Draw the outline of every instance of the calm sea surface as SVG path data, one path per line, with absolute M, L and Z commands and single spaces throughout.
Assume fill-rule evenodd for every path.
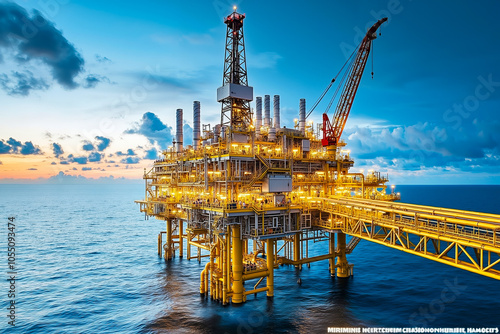
M 157 234 L 165 225 L 153 219 L 146 221 L 133 200 L 144 197 L 143 185 L 0 185 L 0 213 L 3 220 L 0 243 L 3 255 L 0 292 L 2 296 L 1 331 L 27 333 L 326 333 L 328 327 L 354 326 L 385 327 L 500 327 L 500 282 L 365 241 L 361 242 L 347 260 L 354 264 L 354 277 L 347 280 L 331 279 L 327 261 L 314 263 L 300 271 L 284 265 L 275 271 L 275 298 L 269 301 L 263 293 L 239 306 L 224 306 L 199 297 L 199 275 L 205 263 L 176 258 L 167 264 L 157 256 Z M 397 186 L 405 202 L 482 211 L 500 214 L 500 186 Z M 16 285 L 16 326 L 13 330 L 7 323 L 7 218 L 16 215 L 17 280 Z M 310 244 L 310 255 L 326 252 L 327 243 Z M 302 285 L 296 284 L 300 276 Z

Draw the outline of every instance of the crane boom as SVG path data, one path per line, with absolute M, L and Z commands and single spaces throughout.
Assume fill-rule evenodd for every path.
M 323 113 L 323 133 L 322 146 L 336 146 L 342 134 L 355 96 L 368 58 L 371 48 L 371 41 L 376 38 L 376 32 L 381 25 L 388 20 L 384 18 L 375 23 L 367 32 L 360 45 L 355 59 L 350 71 L 347 82 L 342 91 L 332 122 L 330 122 L 327 113 Z

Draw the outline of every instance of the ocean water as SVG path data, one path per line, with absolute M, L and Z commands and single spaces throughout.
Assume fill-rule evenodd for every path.
M 168 263 L 157 257 L 157 234 L 165 226 L 160 220 L 145 220 L 133 200 L 143 198 L 143 185 L 90 185 L 0 185 L 0 218 L 4 220 L 1 234 L 2 264 L 2 297 L 1 332 L 38 333 L 326 333 L 328 327 L 354 326 L 385 327 L 500 327 L 500 281 L 470 273 L 363 240 L 347 259 L 354 264 L 354 277 L 346 280 L 330 278 L 327 261 L 314 263 L 300 271 L 291 266 L 283 266 L 275 271 L 275 297 L 269 301 L 264 294 L 249 297 L 247 303 L 239 306 L 225 306 L 199 297 L 199 276 L 205 262 L 176 258 Z M 397 186 L 405 202 L 450 207 L 496 213 L 500 213 L 500 186 Z M 16 328 L 7 325 L 7 216 L 16 215 Z M 326 252 L 327 243 L 310 244 L 310 255 Z M 302 285 L 296 284 L 300 276 Z

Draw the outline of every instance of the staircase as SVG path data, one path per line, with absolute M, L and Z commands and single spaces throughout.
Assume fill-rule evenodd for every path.
M 354 249 L 360 241 L 361 239 L 357 237 L 352 237 L 346 246 L 346 254 L 351 254 Z
M 290 172 L 290 168 L 282 168 L 272 167 L 270 161 L 266 159 L 259 154 L 256 154 L 256 158 L 262 163 L 262 168 L 257 172 L 255 177 L 251 179 L 249 183 L 245 186 L 250 187 L 251 187 L 257 182 L 263 179 L 267 173 L 272 172 L 276 172 L 281 173 Z

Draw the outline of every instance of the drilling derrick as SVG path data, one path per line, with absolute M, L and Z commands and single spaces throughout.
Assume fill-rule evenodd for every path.
M 201 124 L 201 103 L 193 101 L 193 144 L 185 143 L 183 133 L 183 109 L 177 109 L 177 123 L 175 141 L 143 176 L 146 190 L 144 200 L 139 200 L 141 213 L 165 222 L 166 228 L 158 234 L 158 254 L 170 262 L 177 254 L 190 260 L 206 261 L 200 276 L 200 293 L 225 305 L 244 303 L 248 296 L 266 292 L 267 297 L 274 297 L 274 271 L 281 265 L 292 265 L 298 269 L 317 261 L 328 261 L 324 271 L 334 277 L 347 278 L 353 275 L 353 265 L 346 260 L 361 239 L 367 240 L 470 271 L 500 279 L 500 216 L 412 205 L 392 202 L 400 199 L 399 193 L 386 193 L 388 177 L 374 171 L 351 173 L 354 162 L 340 137 L 362 75 L 374 34 L 385 19 L 378 21 L 368 32 L 350 69 L 349 79 L 343 92 L 332 125 L 325 113 L 322 134 L 312 121 L 306 122 L 306 99 L 298 99 L 299 114 L 294 129 L 280 125 L 287 122 L 280 118 L 280 95 L 256 96 L 256 119 L 254 128 L 250 106 L 254 89 L 248 85 L 243 29 L 244 15 L 235 11 L 223 20 L 227 27 L 222 86 L 217 89 L 217 100 L 222 103 L 220 124 Z M 327 245 L 324 255 L 309 256 L 309 244 L 324 241 Z M 470 254 L 480 257 L 476 263 Z
M 222 103 L 221 112 L 221 127 L 229 126 L 229 132 L 249 133 L 249 129 L 252 124 L 252 117 L 250 109 L 250 103 L 253 99 L 253 88 L 248 85 L 246 61 L 243 27 L 243 21 L 245 18 L 245 14 L 240 14 L 235 11 L 225 18 L 224 22 L 227 26 L 224 63 L 223 80 L 223 85 L 217 89 L 217 100 Z

